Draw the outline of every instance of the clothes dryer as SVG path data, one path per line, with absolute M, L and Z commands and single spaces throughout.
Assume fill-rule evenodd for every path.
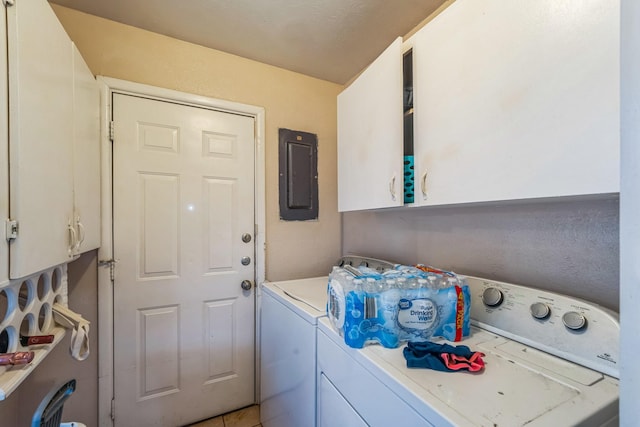
M 261 337 L 260 360 L 260 412 L 261 422 L 264 427 L 278 427 L 315 426 L 316 412 L 315 406 L 316 394 L 316 328 L 317 320 L 326 315 L 327 284 L 329 279 L 324 277 L 277 282 L 267 282 L 262 285 L 262 294 L 260 320 Z

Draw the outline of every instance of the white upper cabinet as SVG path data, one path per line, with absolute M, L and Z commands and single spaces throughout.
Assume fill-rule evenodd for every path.
M 8 99 L 7 79 L 3 77 L 0 81 L 0 99 L 5 101 L 0 102 L 0 217 L 3 223 L 9 218 L 9 209 L 8 166 L 8 129 L 8 106 L 6 101 Z M 1 231 L 0 234 L 0 287 L 7 283 L 9 275 L 8 264 L 8 243 Z M 7 60 L 6 43 L 0 43 L 0 74 L 6 76 L 7 74 Z M 0 7 L 0 41 L 6 40 L 6 11 L 4 7 Z
M 398 38 L 348 87 L 338 95 L 337 105 L 338 113 L 338 211 L 347 211 L 398 206 L 403 205 L 403 152 L 402 135 L 403 123 L 402 40 Z
M 9 118 L 9 218 L 17 223 L 18 234 L 9 244 L 9 278 L 16 279 L 70 261 L 81 252 L 99 246 L 99 181 L 100 177 L 99 148 L 99 91 L 97 83 L 46 0 L 20 0 L 6 7 L 9 110 L 2 115 Z
M 10 278 L 19 278 L 51 266 L 67 262 L 72 254 L 73 184 L 72 140 L 73 136 L 73 75 L 71 42 L 46 0 L 24 0 L 7 7 L 8 39 L 10 151 L 10 215 L 19 225 L 19 236 L 10 243 Z
M 488 0 L 456 0 L 404 44 L 411 47 L 413 103 L 402 110 L 402 44 L 399 39 L 338 97 L 338 139 L 339 211 L 382 208 L 403 205 L 403 152 L 408 146 L 413 154 L 414 202 L 409 206 L 421 206 L 616 194 L 619 190 L 619 112 L 620 2 L 605 0 L 526 0 L 503 2 Z M 407 114 L 407 136 L 413 129 L 413 143 L 403 147 L 402 113 Z
M 74 130 L 73 147 L 74 171 L 74 224 L 77 234 L 77 242 L 75 246 L 75 254 L 98 248 L 100 244 L 100 128 L 100 91 L 96 80 L 74 44 L 73 51 L 74 84 L 73 97 Z
M 523 1 L 457 0 L 414 36 L 414 108 L 415 132 L 416 204 L 430 205 L 614 193 L 619 192 L 619 2 L 604 0 L 547 0 Z M 421 179 L 426 174 L 423 188 Z

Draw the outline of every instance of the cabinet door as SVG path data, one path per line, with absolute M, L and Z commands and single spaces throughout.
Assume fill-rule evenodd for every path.
M 46 0 L 19 1 L 7 8 L 10 128 L 9 140 L 10 198 L 10 216 L 19 222 L 19 235 L 10 245 L 10 278 L 17 278 L 69 260 L 70 227 L 72 218 L 72 153 L 73 87 L 71 42 Z
M 347 88 L 338 95 L 337 105 L 338 113 L 338 205 L 339 211 L 348 211 L 398 206 L 403 204 L 403 166 L 402 41 L 398 38 Z
M 416 34 L 414 42 L 415 80 L 415 98 L 416 202 L 423 204 L 444 204 L 612 193 L 619 192 L 619 3 L 606 0 L 541 0 L 521 2 L 497 2 L 489 0 L 458 0 Z M 425 187 L 420 185 L 426 172 Z
M 8 168 L 8 117 L 7 102 L 4 101 L 0 103 L 0 220 L 3 224 L 9 217 Z M 0 288 L 4 284 L 8 282 L 8 263 L 9 257 L 7 240 L 4 237 L 3 231 L 0 231 Z M 4 100 L 8 100 L 7 77 L 7 64 L 6 43 L 0 42 L 0 75 L 4 76 L 0 80 L 0 99 Z M 6 11 L 5 7 L 0 7 L 0 41 L 6 41 Z
M 73 124 L 74 136 L 73 140 L 74 202 L 74 225 L 76 229 L 78 240 L 76 252 L 83 252 L 100 247 L 100 106 L 100 94 L 98 85 L 93 75 L 80 54 L 77 48 L 73 43 L 73 115 Z

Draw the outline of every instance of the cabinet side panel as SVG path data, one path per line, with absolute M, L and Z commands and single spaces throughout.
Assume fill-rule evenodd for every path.
M 7 66 L 6 37 L 6 9 L 0 6 L 0 42 L 0 73 L 3 77 L 0 80 L 0 222 L 3 223 L 9 216 L 9 204 L 8 161 L 8 103 L 7 72 Z M 0 231 L 0 288 L 8 282 L 8 245 L 7 241 L 4 237 L 3 231 Z

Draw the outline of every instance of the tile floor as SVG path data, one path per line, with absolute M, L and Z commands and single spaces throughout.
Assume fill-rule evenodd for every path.
M 194 424 L 189 425 L 188 427 L 261 427 L 259 411 L 259 405 L 254 405 L 229 413 Z

